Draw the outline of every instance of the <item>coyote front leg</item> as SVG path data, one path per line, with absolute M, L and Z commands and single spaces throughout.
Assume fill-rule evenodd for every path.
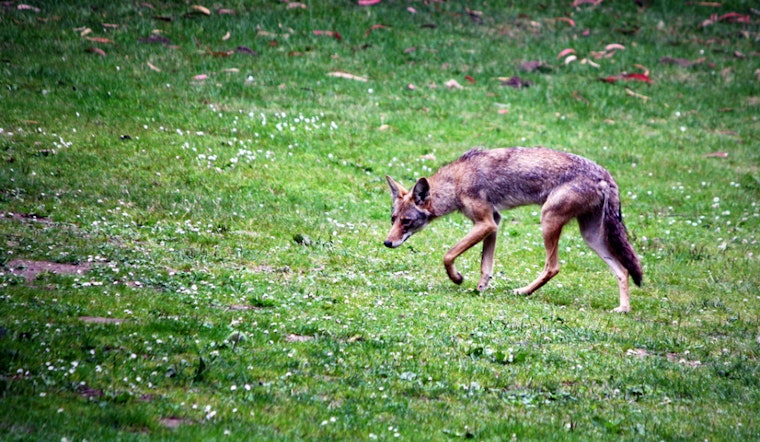
M 485 267 L 493 267 L 493 252 L 495 249 L 496 234 L 498 227 L 495 222 L 482 221 L 476 222 L 472 230 L 458 243 L 445 254 L 444 259 L 444 265 L 450 279 L 457 284 L 461 284 L 464 278 L 455 268 L 454 263 L 457 258 L 466 251 L 478 243 L 490 238 L 484 245 L 483 258 Z M 482 271 L 488 270 L 489 275 L 491 269 L 482 267 Z M 485 273 L 480 280 L 482 284 Z
M 477 288 L 480 291 L 484 291 L 488 286 L 493 274 L 494 256 L 498 234 L 498 231 L 495 231 L 484 238 L 483 243 L 483 248 L 481 260 L 481 278 Z M 501 218 L 500 214 L 494 210 L 493 217 L 496 224 L 498 226 Z

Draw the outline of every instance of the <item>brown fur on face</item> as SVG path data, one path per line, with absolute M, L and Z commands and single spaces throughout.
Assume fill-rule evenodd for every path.
M 622 220 L 618 187 L 609 172 L 592 161 L 579 156 L 544 148 L 508 148 L 490 150 L 472 149 L 453 162 L 442 167 L 429 179 L 420 178 L 410 192 L 391 178 L 386 176 L 393 200 L 392 226 L 384 245 L 393 248 L 397 247 L 436 218 L 458 210 L 475 223 L 472 230 L 444 256 L 444 265 L 450 279 L 457 284 L 462 283 L 463 277 L 455 268 L 454 263 L 457 257 L 479 242 L 483 242 L 479 290 L 484 290 L 490 281 L 500 216 L 499 211 L 530 204 L 540 204 L 542 233 L 546 250 L 545 268 L 538 278 L 516 292 L 527 295 L 536 291 L 559 272 L 558 244 L 563 226 L 572 219 L 577 218 L 584 240 L 609 266 L 618 280 L 620 304 L 616 311 L 625 312 L 630 311 L 628 275 L 640 286 L 642 275 L 641 265 L 628 239 Z

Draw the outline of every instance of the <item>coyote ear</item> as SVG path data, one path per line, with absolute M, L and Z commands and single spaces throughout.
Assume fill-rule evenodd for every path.
M 423 177 L 418 180 L 413 189 L 414 200 L 416 205 L 420 206 L 424 204 L 429 198 L 430 194 L 430 187 L 429 183 L 427 179 Z
M 407 191 L 402 185 L 398 183 L 389 176 L 386 175 L 386 179 L 390 188 L 391 194 L 394 200 L 403 195 L 407 193 Z

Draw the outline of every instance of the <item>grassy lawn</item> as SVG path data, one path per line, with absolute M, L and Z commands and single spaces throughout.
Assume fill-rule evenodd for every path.
M 354 0 L 184 2 L 89 1 L 4 2 L 0 7 L 0 440 L 41 440 L 758 440 L 760 431 L 760 15 L 756 2 L 614 1 L 573 6 L 571 0 L 535 2 L 385 1 L 362 7 Z M 499 147 L 544 145 L 586 156 L 610 170 L 620 186 L 625 221 L 644 268 L 644 287 L 632 289 L 632 313 L 614 315 L 618 286 L 605 264 L 585 245 L 574 222 L 566 228 L 560 244 L 561 273 L 531 298 L 511 294 L 538 276 L 544 257 L 537 206 L 504 212 L 491 288 L 478 293 L 479 247 L 457 261 L 465 283 L 452 285 L 442 267 L 443 254 L 469 231 L 470 222 L 460 214 L 441 219 L 397 249 L 382 247 L 391 215 L 386 173 L 408 186 L 474 146 Z

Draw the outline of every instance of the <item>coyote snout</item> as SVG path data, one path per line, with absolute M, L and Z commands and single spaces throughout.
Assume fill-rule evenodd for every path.
M 485 290 L 491 278 L 500 216 L 499 211 L 530 204 L 541 205 L 541 225 L 546 254 L 545 268 L 536 280 L 515 292 L 528 295 L 536 291 L 559 272 L 558 243 L 563 226 L 573 219 L 577 219 L 583 239 L 608 265 L 618 281 L 620 304 L 614 311 L 630 312 L 628 276 L 639 286 L 643 273 L 639 260 L 628 239 L 622 219 L 618 187 L 609 172 L 590 160 L 574 155 L 544 148 L 508 148 L 491 150 L 472 149 L 452 163 L 444 166 L 428 179 L 420 177 L 410 192 L 390 177 L 386 177 L 393 200 L 391 221 L 393 225 L 383 245 L 395 249 L 435 219 L 458 210 L 475 223 L 473 229 L 444 255 L 444 266 L 450 279 L 459 285 L 464 279 L 454 266 L 455 259 L 479 242 L 483 242 L 479 290 Z

